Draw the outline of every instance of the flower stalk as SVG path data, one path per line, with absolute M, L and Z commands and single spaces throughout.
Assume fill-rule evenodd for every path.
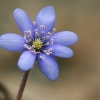
M 29 70 L 25 72 L 23 76 L 22 81 L 19 88 L 17 96 L 15 100 L 21 100 L 23 93 L 27 80 L 30 70 Z

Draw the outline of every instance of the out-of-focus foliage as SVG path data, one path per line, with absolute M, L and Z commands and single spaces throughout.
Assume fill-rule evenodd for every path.
M 11 100 L 11 98 L 9 94 L 10 94 L 5 86 L 1 83 L 0 84 L 0 100 Z

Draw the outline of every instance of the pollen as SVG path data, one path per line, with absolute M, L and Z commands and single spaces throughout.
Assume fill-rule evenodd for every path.
M 33 45 L 36 47 L 34 48 L 38 50 L 42 48 L 43 44 L 43 43 L 40 39 L 36 39 L 33 43 Z

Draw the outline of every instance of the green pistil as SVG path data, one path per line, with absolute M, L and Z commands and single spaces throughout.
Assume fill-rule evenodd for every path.
M 43 41 L 42 43 L 40 39 L 36 39 L 33 43 L 33 44 L 35 47 L 35 49 L 41 49 L 43 45 Z

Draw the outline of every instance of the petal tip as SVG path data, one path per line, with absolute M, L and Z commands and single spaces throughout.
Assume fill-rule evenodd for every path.
M 32 22 L 30 18 L 27 13 L 23 10 L 19 8 L 16 8 L 13 13 L 14 19 L 21 32 L 24 33 L 24 31 L 29 31 L 30 29 L 33 35 L 34 33 L 34 27 Z
M 13 13 L 13 15 L 14 15 L 19 12 L 24 10 L 20 9 L 22 8 L 16 8 Z
M 59 72 L 59 68 L 58 64 L 53 56 L 47 55 L 43 53 L 41 53 L 41 55 L 44 59 L 45 60 L 41 60 L 39 55 L 37 56 L 38 64 L 41 70 L 47 78 L 53 81 L 54 81 L 58 78 Z
M 20 66 L 19 62 L 18 64 L 17 64 L 19 69 L 22 71 L 28 71 L 30 69 L 26 69 Z
M 9 33 L 1 35 L 0 40 L 0 47 L 1 47 L 7 50 L 16 52 L 25 50 L 24 46 L 25 42 L 22 36 L 19 35 L 14 33 Z
M 79 38 L 77 34 L 75 33 L 74 32 L 74 36 L 75 44 L 79 39 Z
M 78 40 L 78 35 L 76 33 L 69 31 L 67 32 L 71 32 L 70 33 L 72 37 L 73 43 L 74 45 Z
M 47 6 L 43 9 L 53 9 L 54 11 L 54 7 L 52 6 Z
M 36 20 L 36 26 L 40 34 L 41 31 L 40 26 L 43 25 L 45 26 L 45 33 L 51 32 L 55 24 L 56 18 L 56 14 L 54 8 L 52 6 L 48 6 L 46 7 L 41 10 L 40 11 L 37 16 L 35 22 Z
M 36 58 L 36 54 L 33 54 L 28 51 L 24 51 L 20 57 L 18 61 L 18 66 L 20 70 L 25 71 L 30 70 L 33 66 Z
M 57 76 L 49 78 L 50 80 L 55 81 L 58 79 L 58 74 Z
M 71 58 L 74 54 L 74 53 L 72 49 L 70 49 L 70 53 L 68 58 Z

